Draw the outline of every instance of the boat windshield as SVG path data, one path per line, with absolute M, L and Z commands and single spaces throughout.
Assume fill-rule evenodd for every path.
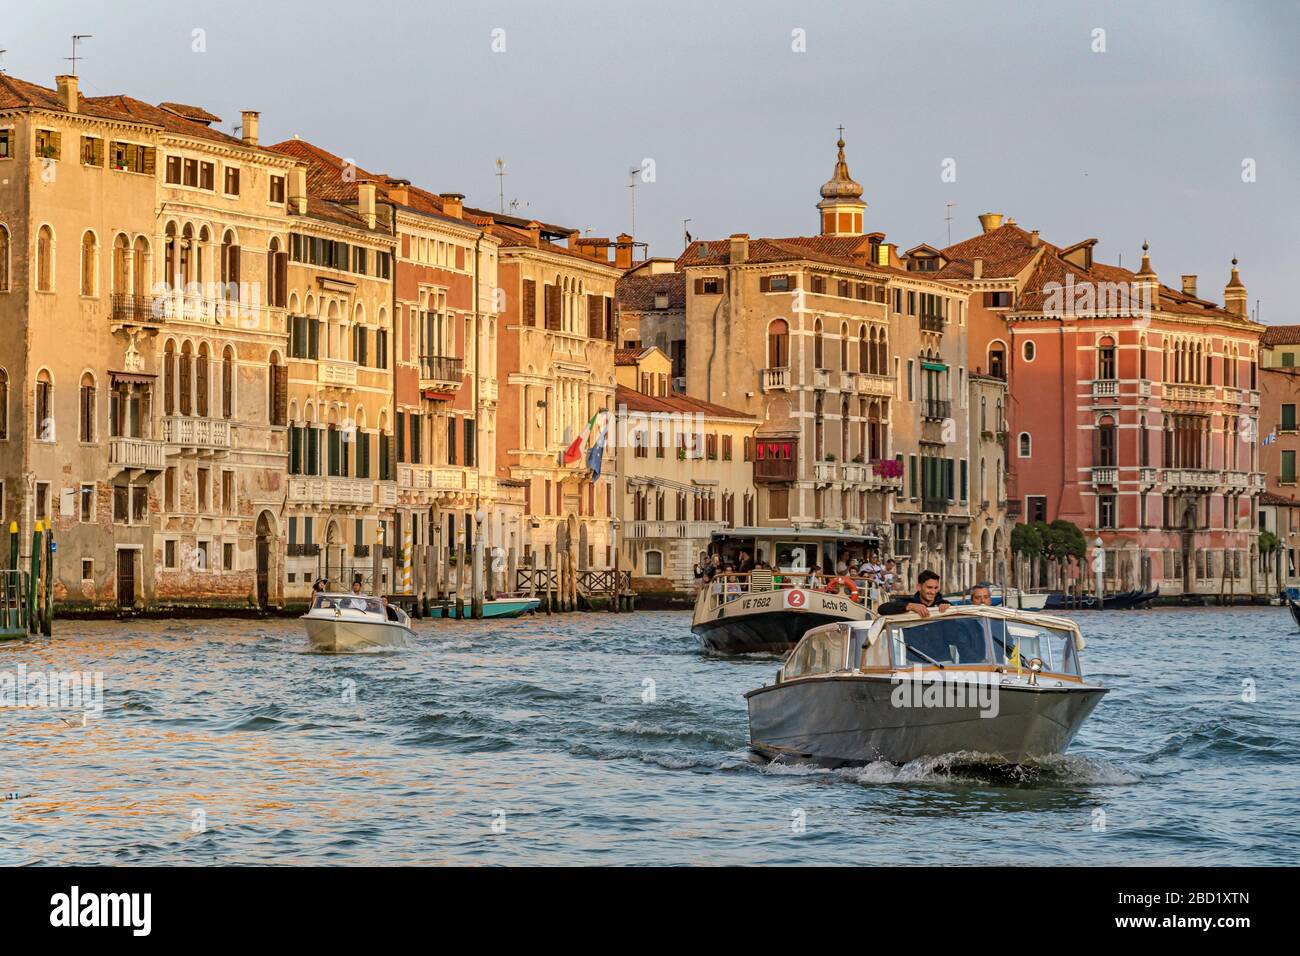
M 835 627 L 826 629 L 818 633 L 810 633 L 800 642 L 783 668 L 784 678 L 791 678 L 845 670 L 848 639 L 847 633 L 843 628 Z
M 914 665 L 950 665 L 991 663 L 982 620 L 971 617 L 958 617 L 891 626 L 890 631 L 894 667 L 910 667 Z
M 999 663 L 1015 666 L 1018 658 L 1022 666 L 1035 658 L 1042 660 L 1044 671 L 1080 676 L 1079 662 L 1073 633 L 1066 629 L 1046 627 L 1040 624 L 1022 621 L 993 619 L 990 624 L 995 656 Z
M 376 598 L 360 595 L 338 595 L 318 594 L 313 605 L 313 610 L 350 610 L 383 615 L 384 611 L 381 601 Z

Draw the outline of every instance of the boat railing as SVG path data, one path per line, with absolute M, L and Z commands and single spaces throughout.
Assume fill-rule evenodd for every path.
M 809 572 L 757 571 L 753 572 L 720 572 L 703 584 L 702 591 L 707 597 L 708 609 L 712 611 L 743 596 L 797 589 L 814 590 L 832 594 L 838 593 L 867 608 L 872 608 L 887 596 L 878 584 L 858 576 L 813 574 Z M 853 588 L 846 587 L 845 581 L 852 582 Z

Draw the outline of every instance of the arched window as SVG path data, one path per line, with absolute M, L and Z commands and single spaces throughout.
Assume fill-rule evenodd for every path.
M 1116 376 L 1116 353 L 1114 340 L 1108 336 L 1101 338 L 1098 349 L 1097 379 L 1102 380 L 1114 380 Z
M 96 433 L 95 425 L 96 409 L 96 392 L 95 377 L 88 372 L 82 376 L 80 392 L 79 425 L 79 441 L 84 442 L 94 442 Z
M 987 422 L 987 396 L 981 396 L 980 401 L 980 424 L 981 432 L 988 431 Z
M 178 379 L 179 383 L 179 411 L 181 415 L 190 416 L 193 411 L 193 359 L 191 343 L 187 342 L 182 346 Z
M 663 555 L 661 551 L 655 550 L 650 550 L 645 552 L 646 565 L 645 569 L 647 576 L 658 576 L 663 574 Z
M 1006 359 L 1005 348 L 1001 342 L 994 342 L 989 346 L 988 355 L 988 371 L 991 376 L 1006 380 Z
M 36 287 L 38 291 L 51 292 L 54 288 L 54 267 L 53 263 L 54 249 L 54 234 L 48 225 L 42 225 L 38 232 L 36 254 Z
M 9 292 L 9 277 L 10 243 L 9 232 L 4 225 L 0 223 L 0 292 Z
M 200 417 L 208 417 L 209 411 L 209 367 L 210 359 L 208 343 L 200 344 L 196 367 L 196 414 Z
M 8 436 L 7 430 L 8 416 L 9 381 L 7 371 L 0 369 L 0 440 L 7 440 Z
M 34 395 L 34 423 L 37 440 L 47 442 L 54 442 L 56 432 L 53 414 L 52 389 L 52 380 L 48 371 L 43 369 L 39 373 L 35 386 Z
M 231 346 L 226 346 L 223 353 L 221 386 L 222 390 L 222 418 L 231 419 L 233 412 L 234 355 Z
M 176 377 L 176 362 L 175 343 L 170 340 L 165 344 L 163 367 L 163 409 L 164 415 L 172 415 L 175 411 Z
M 889 374 L 887 351 L 887 330 L 881 329 L 876 345 L 876 366 L 875 370 L 877 374 L 885 375 Z
M 1099 421 L 1097 427 L 1096 464 L 1105 467 L 1113 467 L 1117 465 L 1116 425 L 1112 416 L 1103 416 Z
M 131 293 L 142 299 L 149 292 L 151 284 L 149 270 L 149 243 L 144 237 L 139 237 L 134 241 L 132 256 L 132 284 Z
M 240 250 L 233 232 L 228 230 L 223 237 L 221 263 L 221 280 L 223 288 L 223 299 L 227 302 L 238 302 L 240 297 L 239 293 L 240 271 Z
M 840 337 L 840 369 L 843 371 L 849 371 L 849 328 L 847 323 L 842 323 Z
M 1140 418 L 1139 431 L 1139 462 L 1140 466 L 1145 467 L 1149 466 L 1149 445 L 1148 438 L 1147 417 L 1143 414 Z
M 179 283 L 181 288 L 187 292 L 191 291 L 191 285 L 194 281 L 194 256 L 195 246 L 194 231 L 192 225 L 187 223 L 184 227 L 179 245 Z
M 863 325 L 860 330 L 859 337 L 859 350 L 858 363 L 860 372 L 874 372 L 874 349 L 875 331 L 873 327 L 870 331 L 870 342 L 869 344 L 867 326 Z
M 96 279 L 95 272 L 99 262 L 99 243 L 95 241 L 95 234 L 86 229 L 86 234 L 82 236 L 82 295 L 95 295 Z
M 278 237 L 272 237 L 269 244 L 266 262 L 267 267 L 266 286 L 268 292 L 266 304 L 272 306 L 284 306 L 284 293 L 280 263 L 280 246 Z
M 789 363 L 789 330 L 788 323 L 782 319 L 776 319 L 769 325 L 768 334 L 768 368 L 786 368 Z
M 130 294 L 130 278 L 131 255 L 130 241 L 126 235 L 120 233 L 114 238 L 112 256 L 112 293 L 119 295 Z
M 270 356 L 268 370 L 268 396 L 269 424 L 276 426 L 283 426 L 287 424 L 288 394 L 288 367 L 282 363 L 279 352 L 273 351 Z
M 821 319 L 816 319 L 814 327 L 814 368 L 821 369 L 825 368 L 824 361 L 824 352 L 823 325 Z
M 1018 453 L 1020 458 L 1027 458 L 1031 457 L 1032 447 L 1031 436 L 1026 432 L 1020 433 L 1018 441 L 1019 447 Z

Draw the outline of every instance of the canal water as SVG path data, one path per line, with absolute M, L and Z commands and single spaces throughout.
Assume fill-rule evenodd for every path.
M 419 647 L 396 653 L 342 656 L 306 654 L 298 621 L 219 620 L 59 623 L 57 638 L 0 646 L 0 673 L 74 671 L 103 674 L 103 713 L 85 718 L 71 710 L 0 708 L 0 864 L 1230 864 L 1300 863 L 1300 720 L 1294 626 L 1285 608 L 1083 613 L 1086 671 L 1112 688 L 1066 755 L 1011 775 L 950 758 L 836 771 L 764 765 L 749 756 L 743 692 L 773 678 L 775 659 L 715 660 L 697 654 L 686 613 L 569 614 L 507 622 L 418 622 Z

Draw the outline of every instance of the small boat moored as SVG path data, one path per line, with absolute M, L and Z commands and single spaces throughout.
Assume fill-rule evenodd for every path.
M 775 683 L 747 693 L 751 748 L 768 759 L 786 758 L 830 767 L 858 766 L 881 760 L 901 764 L 923 757 L 967 752 L 996 757 L 1011 764 L 1063 752 L 1107 690 L 1084 680 L 1079 655 L 1084 642 L 1074 621 L 1041 614 L 975 605 L 921 617 L 911 614 L 883 617 L 871 622 L 830 624 L 808 632 L 786 660 Z
M 322 592 L 315 595 L 312 607 L 302 617 L 312 649 L 327 652 L 342 652 L 407 646 L 413 642 L 415 636 L 405 611 L 394 605 L 389 605 L 377 597 L 359 594 Z
M 482 602 L 484 618 L 516 618 L 528 613 L 534 612 L 540 607 L 541 599 L 525 596 L 504 596 L 493 599 L 486 599 Z M 462 608 L 461 617 L 468 619 L 471 615 L 471 605 L 467 603 Z M 452 617 L 456 616 L 454 606 L 451 611 Z

